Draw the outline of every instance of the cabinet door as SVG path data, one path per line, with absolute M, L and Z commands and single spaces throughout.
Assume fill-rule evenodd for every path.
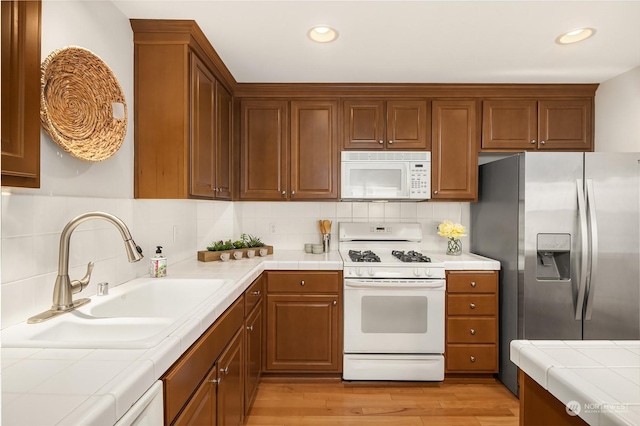
M 216 424 L 216 379 L 217 373 L 215 367 L 205 379 L 184 409 L 176 419 L 173 424 L 176 426 L 210 426 Z
M 533 100 L 484 100 L 483 108 L 482 149 L 508 150 L 535 150 L 537 146 L 537 102 Z
M 216 84 L 216 126 L 217 130 L 216 134 L 215 167 L 215 199 L 231 199 L 231 146 L 232 114 L 232 98 L 230 93 L 218 82 Z
M 1 107 L 2 112 L 1 129 L 1 146 L 2 186 L 40 188 L 40 74 L 41 52 L 41 1 L 8 1 L 2 0 L 1 5 Z
M 478 170 L 476 101 L 457 100 L 459 101 L 434 101 L 432 107 L 432 200 L 467 200 L 471 201 L 477 199 L 477 176 Z
M 262 305 L 257 305 L 245 321 L 245 341 L 246 359 L 244 397 L 245 415 L 247 415 L 257 391 L 260 378 L 262 374 L 263 354 L 263 347 L 262 343 L 263 339 L 263 316 Z
M 243 418 L 243 404 L 244 400 L 242 363 L 243 359 L 243 341 L 244 335 L 241 327 L 223 353 L 216 364 L 218 376 L 217 415 L 217 425 L 238 425 L 242 424 Z
M 216 128 L 215 115 L 215 100 L 216 80 L 212 74 L 195 54 L 191 54 L 191 132 L 190 155 L 190 196 L 213 198 L 215 185 L 214 166 Z
M 417 150 L 424 150 L 429 149 L 428 131 L 429 125 L 428 105 L 427 101 L 418 101 L 388 101 L 386 104 L 386 148 L 390 149 Z
M 269 200 L 279 200 L 286 199 L 288 190 L 287 173 L 288 168 L 287 159 L 287 101 L 266 101 L 253 100 L 241 102 L 241 180 L 240 199 Z
M 294 200 L 323 199 L 338 199 L 339 152 L 337 136 L 337 117 L 338 103 L 333 101 L 291 101 L 290 142 L 290 192 L 289 197 Z
M 380 100 L 346 100 L 343 105 L 344 115 L 344 149 L 384 149 L 385 145 L 385 128 L 384 101 Z
M 267 352 L 266 367 L 267 371 L 292 372 L 339 372 L 340 367 L 339 362 L 340 357 L 338 331 L 338 295 L 274 295 L 268 294 L 267 299 Z
M 576 99 L 574 100 L 540 100 L 538 106 L 539 140 L 538 150 L 570 150 L 593 151 L 592 112 L 592 99 Z

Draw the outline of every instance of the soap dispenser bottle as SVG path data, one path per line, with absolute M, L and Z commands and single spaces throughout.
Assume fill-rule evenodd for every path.
M 154 257 L 151 258 L 150 263 L 150 276 L 156 278 L 165 277 L 167 272 L 167 259 L 162 253 L 162 246 L 158 246 Z

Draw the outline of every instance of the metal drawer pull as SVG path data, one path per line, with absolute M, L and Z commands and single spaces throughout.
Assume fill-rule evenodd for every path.
M 337 302 L 335 299 L 333 302 L 333 306 L 337 306 Z
M 305 282 L 303 279 L 300 284 L 302 286 L 306 285 L 305 284 Z
M 257 291 L 255 291 L 251 292 L 251 295 L 259 296 L 261 293 L 261 291 L 259 290 Z
M 476 307 L 477 306 L 473 303 L 470 303 L 470 307 L 471 309 L 475 309 Z
M 476 287 L 476 282 L 472 281 L 473 282 L 470 282 L 471 287 L 475 287 L 474 288 Z
M 476 362 L 476 358 L 473 356 L 471 356 L 470 359 L 471 362 Z
M 220 371 L 221 373 L 228 374 L 229 368 L 230 367 L 225 367 L 227 368 L 221 368 Z
M 253 325 L 249 326 L 247 326 L 247 330 L 249 331 L 253 331 Z
M 470 333 L 471 335 L 475 335 L 476 334 L 476 330 L 474 329 L 470 329 Z
M 217 378 L 219 379 L 214 379 L 207 381 L 210 383 L 220 384 L 221 380 L 221 378 Z

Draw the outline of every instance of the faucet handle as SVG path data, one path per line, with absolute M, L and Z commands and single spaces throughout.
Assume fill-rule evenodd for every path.
M 90 261 L 87 266 L 87 271 L 84 277 L 80 280 L 75 280 L 71 281 L 72 293 L 74 294 L 79 292 L 83 290 L 88 284 L 90 280 L 92 272 L 94 266 L 94 262 Z

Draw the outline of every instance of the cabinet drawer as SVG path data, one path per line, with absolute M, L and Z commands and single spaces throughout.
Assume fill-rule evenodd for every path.
M 244 313 L 247 317 L 252 310 L 261 300 L 264 293 L 264 285 L 265 277 L 266 276 L 262 275 L 256 279 L 245 292 L 245 306 Z
M 339 293 L 341 283 L 339 279 L 340 275 L 338 272 L 268 272 L 267 278 L 268 293 Z
M 492 271 L 483 272 L 481 271 L 474 271 L 473 273 L 452 271 L 447 274 L 447 291 L 450 293 L 496 293 L 498 281 L 496 272 Z
M 448 345 L 446 351 L 446 368 L 448 372 L 497 372 L 497 352 L 496 345 Z
M 495 295 L 485 294 L 449 294 L 447 297 L 447 312 L 449 316 L 456 315 L 476 316 L 485 315 L 495 315 L 497 311 L 496 301 L 497 302 Z
M 496 343 L 497 339 L 496 330 L 496 318 L 449 318 L 447 321 L 447 343 Z

